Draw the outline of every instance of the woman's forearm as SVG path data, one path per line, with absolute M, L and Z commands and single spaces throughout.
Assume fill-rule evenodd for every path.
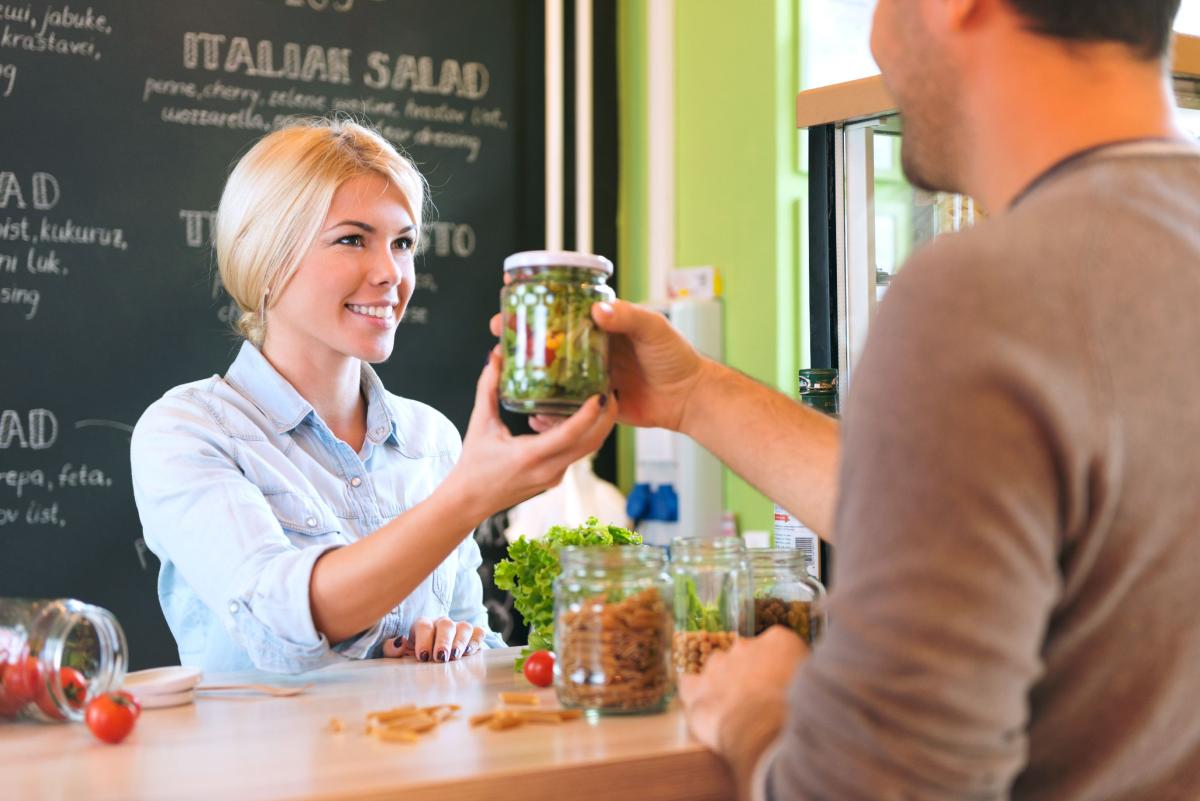
M 478 507 L 477 500 L 453 479 L 453 474 L 426 499 L 363 539 L 344 547 L 328 551 L 317 560 L 312 571 L 309 593 L 311 611 L 315 627 L 333 644 L 371 627 L 419 586 L 489 512 Z

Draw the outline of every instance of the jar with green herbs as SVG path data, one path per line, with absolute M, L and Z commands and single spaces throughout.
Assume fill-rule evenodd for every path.
M 606 282 L 614 270 L 611 261 L 598 255 L 562 251 L 530 251 L 510 255 L 503 264 L 507 283 L 501 293 L 503 367 L 500 390 L 502 406 L 512 411 L 533 414 L 572 414 L 592 396 L 608 393 L 608 336 L 592 320 L 591 309 L 595 303 L 614 300 L 615 294 Z
M 85 703 L 105 692 L 119 688 L 124 680 L 127 660 L 126 640 L 120 625 L 107 610 L 75 600 L 35 600 L 0 598 L 0 722 L 22 718 L 50 722 L 83 720 Z
M 738 636 L 753 635 L 754 610 L 750 569 L 746 550 L 741 539 L 736 537 L 720 537 L 711 539 L 676 538 L 671 545 L 671 566 L 675 590 L 675 631 L 673 639 L 673 660 L 677 673 L 699 673 L 712 653 L 730 648 Z
M 826 593 L 823 585 L 808 573 L 804 551 L 792 548 L 778 549 L 763 549 L 749 550 L 754 591 L 755 637 L 773 625 L 783 625 L 794 631 L 808 644 L 813 644 L 820 635 L 824 627 L 823 601 Z
M 658 712 L 666 708 L 674 689 L 674 678 L 671 668 L 671 640 L 674 618 L 672 607 L 673 583 L 668 571 L 664 549 L 649 546 L 564 547 L 559 553 L 562 571 L 554 583 L 555 610 L 554 647 L 556 654 L 554 685 L 561 705 L 595 714 L 624 714 Z

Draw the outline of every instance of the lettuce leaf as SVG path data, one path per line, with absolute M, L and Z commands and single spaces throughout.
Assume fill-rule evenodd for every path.
M 641 535 L 616 525 L 600 525 L 596 517 L 589 517 L 583 525 L 575 528 L 553 525 L 543 538 L 530 540 L 523 536 L 508 546 L 508 558 L 497 563 L 494 573 L 495 585 L 513 595 L 515 607 L 530 629 L 528 644 L 522 651 L 514 667 L 519 673 L 527 656 L 536 650 L 553 650 L 553 626 L 554 620 L 553 581 L 561 572 L 558 554 L 560 547 L 585 546 L 642 545 Z

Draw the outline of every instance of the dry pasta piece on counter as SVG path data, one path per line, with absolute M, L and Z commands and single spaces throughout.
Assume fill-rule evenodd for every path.
M 535 706 L 540 703 L 540 699 L 535 693 L 527 692 L 499 692 L 499 699 L 501 703 L 516 706 Z

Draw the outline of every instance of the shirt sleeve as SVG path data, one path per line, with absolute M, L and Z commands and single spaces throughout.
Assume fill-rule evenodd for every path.
M 455 579 L 450 615 L 453 620 L 469 622 L 486 630 L 484 645 L 489 648 L 501 648 L 506 647 L 502 638 L 490 629 L 487 610 L 483 600 L 483 590 L 479 570 L 482 560 L 480 549 L 472 534 L 463 540 L 457 549 L 458 570 Z
M 314 562 L 335 544 L 298 548 L 288 539 L 262 492 L 239 470 L 237 441 L 225 434 L 203 405 L 173 396 L 155 403 L 139 422 L 132 437 L 131 453 L 133 488 L 147 544 L 163 561 L 167 561 L 221 622 L 233 641 L 242 647 L 258 670 L 296 674 L 340 660 L 314 626 L 309 599 L 309 585 Z
M 1087 405 L 1061 389 L 1090 383 L 1085 357 L 1071 363 L 1051 357 L 1054 348 L 1071 348 L 1070 309 L 1055 309 L 1062 328 L 1048 337 L 1043 310 L 1003 297 L 1002 283 L 988 277 L 969 277 L 919 257 L 897 279 L 879 310 L 863 359 L 853 378 L 843 425 L 843 453 L 835 527 L 837 536 L 830 626 L 791 687 L 791 710 L 769 781 L 774 797 L 848 801 L 997 801 L 1005 798 L 1026 761 L 1030 690 L 1043 672 L 1042 647 L 1061 585 L 1058 558 L 1060 537 L 1083 519 L 1090 455 L 1078 445 L 1094 422 Z

